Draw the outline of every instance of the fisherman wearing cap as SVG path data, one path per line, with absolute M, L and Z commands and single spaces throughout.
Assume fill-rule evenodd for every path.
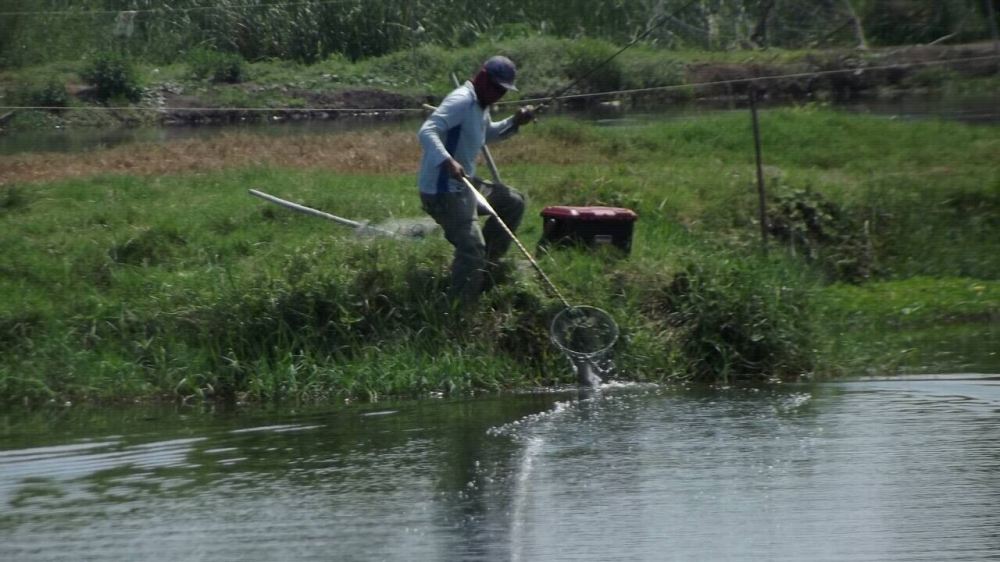
M 499 259 L 509 248 L 511 240 L 494 217 L 490 216 L 482 230 L 476 218 L 486 210 L 479 210 L 475 197 L 460 178 L 475 175 L 475 159 L 485 143 L 502 140 L 516 133 L 520 126 L 533 120 L 531 107 L 522 108 L 508 119 L 497 122 L 491 121 L 489 107 L 501 99 L 508 90 L 515 90 L 516 67 L 508 57 L 495 56 L 486 61 L 474 77 L 450 93 L 422 125 L 418 134 L 423 151 L 418 181 L 423 209 L 442 227 L 445 237 L 455 247 L 451 273 L 450 298 L 466 305 L 476 301 L 483 289 L 484 281 L 499 265 Z M 497 183 L 484 195 L 502 220 L 514 231 L 519 226 L 524 210 L 524 198 L 518 191 Z

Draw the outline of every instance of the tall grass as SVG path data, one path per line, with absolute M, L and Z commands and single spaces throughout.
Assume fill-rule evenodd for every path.
M 708 2 L 629 0 L 564 0 L 557 2 L 538 0 L 497 0 L 489 2 L 426 0 L 365 0 L 273 2 L 266 0 L 172 0 L 102 0 L 68 1 L 0 0 L 0 66 L 20 66 L 76 58 L 82 53 L 121 49 L 158 64 L 173 61 L 187 50 L 200 47 L 237 53 L 248 60 L 276 59 L 315 62 L 336 54 L 355 60 L 410 49 L 426 43 L 451 47 L 541 33 L 567 38 L 592 37 L 622 45 L 668 14 L 676 16 L 647 37 L 651 45 L 719 50 L 744 47 L 754 42 L 771 47 L 803 47 L 820 43 L 854 45 L 850 31 L 830 34 L 845 17 L 837 3 L 778 3 L 769 13 L 767 37 L 752 37 L 760 17 L 759 6 L 736 0 Z M 891 44 L 931 41 L 953 32 L 963 40 L 988 38 L 985 15 L 975 3 L 961 0 L 933 1 L 902 4 L 868 2 L 860 12 L 867 23 L 869 41 Z

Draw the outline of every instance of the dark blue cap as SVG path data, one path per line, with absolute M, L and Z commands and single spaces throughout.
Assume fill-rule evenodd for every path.
M 510 59 L 504 56 L 493 56 L 485 62 L 483 67 L 491 79 L 497 84 L 507 90 L 517 90 L 514 84 L 516 73 L 516 66 Z

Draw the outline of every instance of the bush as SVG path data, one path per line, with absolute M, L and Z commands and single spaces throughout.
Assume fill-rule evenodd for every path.
M 140 101 L 142 90 L 135 67 L 131 60 L 117 53 L 103 53 L 96 56 L 91 64 L 82 72 L 81 77 L 87 82 L 95 86 L 97 100 L 104 102 L 113 98 L 122 98 L 131 102 Z
M 569 59 L 566 69 L 567 76 L 571 82 L 579 80 L 576 89 L 580 91 L 591 92 L 600 92 L 619 90 L 622 84 L 622 70 L 617 58 L 608 60 L 617 50 L 609 43 L 603 41 L 588 39 L 582 39 L 572 44 L 569 51 Z
M 622 70 L 622 87 L 627 89 L 650 88 L 683 84 L 685 77 L 685 66 L 680 62 L 667 60 L 662 51 L 658 51 L 637 49 L 631 52 L 631 56 L 623 56 L 621 64 Z
M 863 282 L 877 273 L 872 245 L 865 233 L 864 219 L 873 215 L 876 210 L 850 209 L 830 201 L 820 193 L 809 189 L 783 189 L 773 195 L 768 214 L 769 233 L 794 255 L 801 255 L 809 262 L 819 267 L 829 280 L 856 283 Z
M 758 260 L 721 257 L 693 263 L 676 275 L 671 283 L 659 290 L 657 309 L 673 333 L 687 371 L 697 380 L 726 382 L 741 378 L 764 380 L 796 377 L 814 369 L 814 356 L 808 294 L 805 283 L 797 279 L 789 279 L 790 273 L 779 265 Z
M 234 84 L 243 82 L 246 78 L 247 73 L 245 60 L 238 54 L 221 52 L 202 48 L 192 50 L 189 54 L 189 59 L 188 63 L 195 78 L 211 80 L 213 82 Z
M 28 85 L 15 94 L 15 99 L 19 100 L 20 104 L 36 107 L 66 107 L 69 102 L 69 95 L 63 82 L 55 78 L 51 78 L 44 82 Z

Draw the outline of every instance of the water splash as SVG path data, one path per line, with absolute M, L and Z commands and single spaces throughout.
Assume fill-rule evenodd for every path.
M 610 355 L 610 351 L 597 356 L 591 357 L 566 353 L 566 356 L 570 363 L 576 376 L 579 385 L 585 387 L 598 387 L 610 380 L 614 375 L 616 371 L 613 359 Z

